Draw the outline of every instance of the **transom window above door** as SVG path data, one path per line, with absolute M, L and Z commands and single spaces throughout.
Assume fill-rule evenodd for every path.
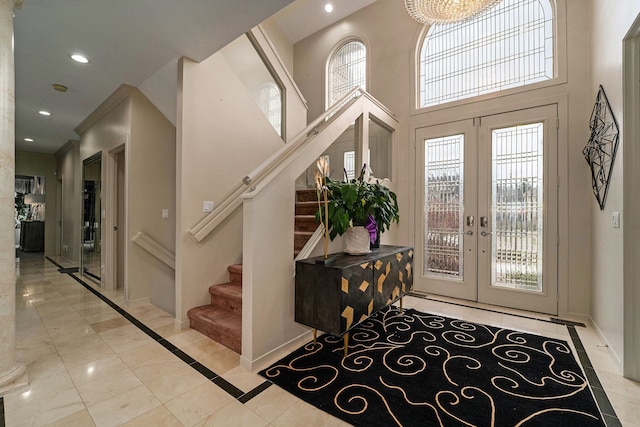
M 419 59 L 418 108 L 423 108 L 552 79 L 554 78 L 554 16 L 551 0 L 504 0 L 476 18 L 461 23 L 434 25 L 428 30 L 422 44 Z

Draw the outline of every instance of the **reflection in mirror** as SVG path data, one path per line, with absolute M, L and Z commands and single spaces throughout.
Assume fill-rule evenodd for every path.
M 39 176 L 31 176 L 15 175 L 15 246 L 24 252 L 40 252 L 44 251 L 44 232 L 45 210 L 45 177 Z
M 83 217 L 82 240 L 82 257 L 81 261 L 83 274 L 98 280 L 100 280 L 101 266 L 101 201 L 100 195 L 101 185 L 101 152 L 83 161 Z

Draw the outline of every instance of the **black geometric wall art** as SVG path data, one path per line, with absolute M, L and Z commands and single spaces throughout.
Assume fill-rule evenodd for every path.
M 589 125 L 590 129 L 590 137 L 587 144 L 582 151 L 591 169 L 592 185 L 593 190 L 601 210 L 604 209 L 606 198 L 611 177 L 619 139 L 619 128 L 603 88 L 600 84 L 595 104 L 592 113 Z

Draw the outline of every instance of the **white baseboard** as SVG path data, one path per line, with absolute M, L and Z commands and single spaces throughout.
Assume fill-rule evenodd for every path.
M 240 358 L 240 365 L 245 369 L 253 373 L 258 371 L 266 367 L 280 359 L 299 347 L 308 342 L 312 339 L 312 331 L 309 330 L 269 352 L 253 360 L 249 359 L 242 354 Z
M 589 321 L 594 330 L 600 339 L 604 342 L 607 347 L 608 352 L 611 356 L 613 360 L 620 372 L 624 371 L 623 370 L 622 360 L 617 353 L 610 344 L 606 337 L 602 332 L 598 326 L 594 319 L 589 316 Z
M 189 319 L 185 320 L 180 320 L 176 318 L 174 321 L 174 324 L 175 328 L 182 330 L 190 327 L 190 321 Z

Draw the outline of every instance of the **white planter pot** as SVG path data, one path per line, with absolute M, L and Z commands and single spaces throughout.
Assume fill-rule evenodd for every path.
M 349 227 L 344 234 L 345 238 L 345 247 L 344 252 L 353 255 L 365 254 L 370 252 L 370 236 L 368 230 L 363 226 L 359 226 L 355 227 Z

